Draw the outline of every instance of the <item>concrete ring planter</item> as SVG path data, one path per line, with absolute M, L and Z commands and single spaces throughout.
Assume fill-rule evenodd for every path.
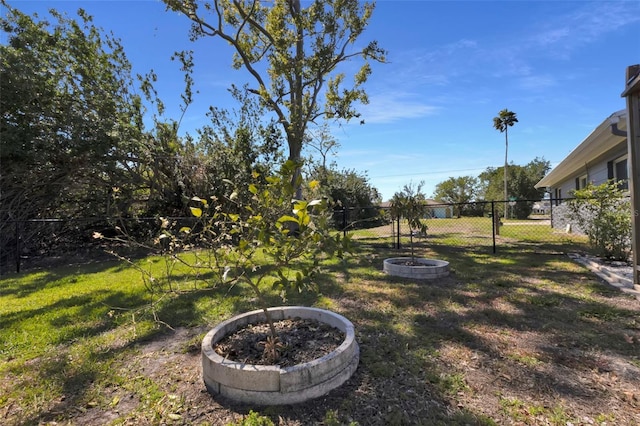
M 441 260 L 420 258 L 414 258 L 413 261 L 419 265 L 414 265 L 406 264 L 412 261 L 412 257 L 399 257 L 395 258 L 385 259 L 383 263 L 383 271 L 389 275 L 417 279 L 432 279 L 449 276 L 449 262 Z
M 298 403 L 322 396 L 343 384 L 356 371 L 359 361 L 359 347 L 355 339 L 354 327 L 350 321 L 338 314 L 322 309 L 306 307 L 276 307 L 268 309 L 275 321 L 291 318 L 313 319 L 341 330 L 345 335 L 345 340 L 337 349 L 326 355 L 306 363 L 284 368 L 277 366 L 255 365 L 231 361 L 220 356 L 214 351 L 213 346 L 224 337 L 250 324 L 262 323 L 266 321 L 263 310 L 258 310 L 239 315 L 223 322 L 207 333 L 202 342 L 202 355 L 203 379 L 207 389 L 212 395 L 220 395 L 238 402 L 259 405 L 281 405 Z

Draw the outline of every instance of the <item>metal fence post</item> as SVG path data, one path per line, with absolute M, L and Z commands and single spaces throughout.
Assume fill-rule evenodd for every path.
M 347 233 L 347 209 L 343 207 L 342 223 L 343 233 L 343 237 L 346 237 Z
M 499 223 L 499 219 L 496 214 L 495 206 L 495 202 L 491 201 L 492 223 L 492 228 L 493 250 L 493 254 L 496 254 L 496 228 L 500 227 Z
M 21 258 L 20 254 L 21 250 L 21 223 L 18 219 L 15 222 L 15 255 L 16 269 L 16 273 L 20 273 L 21 263 Z

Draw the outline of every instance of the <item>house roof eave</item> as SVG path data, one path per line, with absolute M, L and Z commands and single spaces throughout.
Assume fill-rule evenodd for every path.
M 592 161 L 602 156 L 626 139 L 622 136 L 616 135 L 612 133 L 612 126 L 616 124 L 623 130 L 626 130 L 626 110 L 619 110 L 606 119 L 597 127 L 572 151 L 553 169 L 534 186 L 538 189 L 541 188 L 551 187 L 558 183 L 562 182 L 576 174 L 582 170 Z

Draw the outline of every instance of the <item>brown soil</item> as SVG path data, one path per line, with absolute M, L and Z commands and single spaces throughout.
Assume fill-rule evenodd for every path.
M 242 329 L 224 338 L 214 346 L 214 350 L 223 357 L 234 361 L 257 365 L 267 365 L 276 364 L 282 367 L 287 367 L 311 361 L 327 354 L 339 347 L 345 337 L 341 331 L 332 327 L 314 320 L 302 319 L 291 319 L 274 322 L 277 334 L 277 341 L 273 342 L 268 324 L 255 324 Z

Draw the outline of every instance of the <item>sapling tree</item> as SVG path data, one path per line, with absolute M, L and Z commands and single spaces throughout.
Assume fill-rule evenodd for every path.
M 416 231 L 422 234 L 426 233 L 428 227 L 423 221 L 430 212 L 426 203 L 426 197 L 422 191 L 423 181 L 415 186 L 411 183 L 404 186 L 402 191 L 395 193 L 391 201 L 391 214 L 399 220 L 403 218 L 407 221 L 409 228 L 412 265 L 415 264 L 414 245 L 413 240 L 414 232 Z
M 268 310 L 269 302 L 266 292 L 276 289 L 284 301 L 291 291 L 302 291 L 313 287 L 313 279 L 320 270 L 322 261 L 333 256 L 341 258 L 349 248 L 349 241 L 328 226 L 329 215 L 326 200 L 312 197 L 318 185 L 316 181 L 308 184 L 309 200 L 295 199 L 295 188 L 304 184 L 300 181 L 292 181 L 291 177 L 299 166 L 288 160 L 276 174 L 264 176 L 254 172 L 254 183 L 249 184 L 248 191 L 252 196 L 249 200 L 238 196 L 239 188 L 227 179 L 228 189 L 225 202 L 216 197 L 192 197 L 190 209 L 195 221 L 189 226 L 164 219 L 158 236 L 155 241 L 157 248 L 162 250 L 167 266 L 162 277 L 154 277 L 145 270 L 144 274 L 149 289 L 157 294 L 173 291 L 172 283 L 179 276 L 189 276 L 192 282 L 202 282 L 211 287 L 223 285 L 247 285 L 255 295 L 256 304 L 264 311 L 271 333 L 265 345 L 265 356 L 272 361 L 280 345 L 273 321 Z

